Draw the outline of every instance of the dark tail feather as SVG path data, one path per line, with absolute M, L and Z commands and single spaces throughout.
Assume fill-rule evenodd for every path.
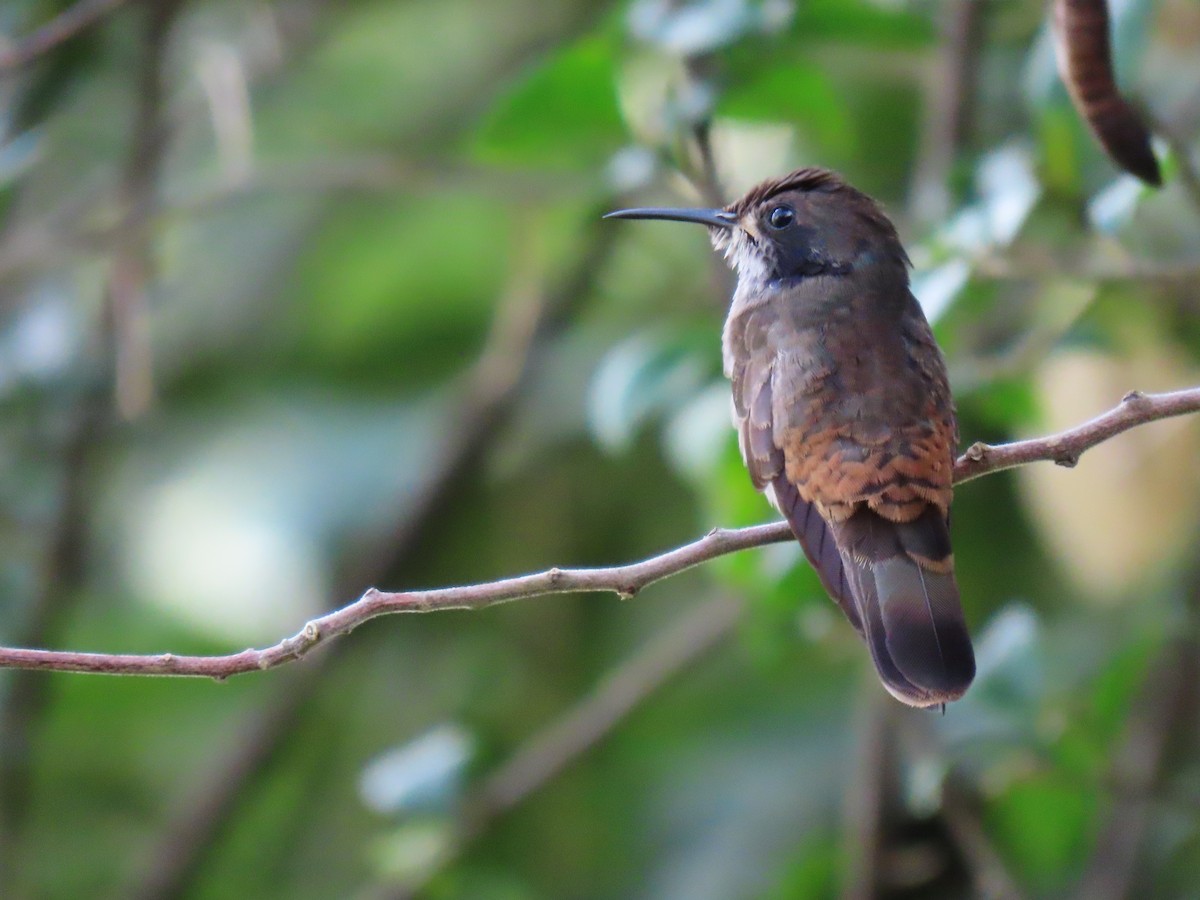
M 928 691 L 916 686 L 897 668 L 887 647 L 886 630 L 881 616 L 874 576 L 869 567 L 849 559 L 846 564 L 846 574 L 861 608 L 861 619 L 865 626 L 863 634 L 882 683 L 891 694 L 908 705 L 917 706 L 931 705 L 939 701 L 929 699 Z
M 912 706 L 931 706 L 960 698 L 974 678 L 975 666 L 973 652 L 959 601 L 946 522 L 939 511 L 932 507 L 911 523 L 894 523 L 864 508 L 834 528 L 867 642 L 881 679 L 891 693 Z
M 842 556 L 833 535 L 819 513 L 809 504 L 800 498 L 796 488 L 781 474 L 774 479 L 773 484 L 777 506 L 786 517 L 807 558 L 819 577 L 824 588 L 837 603 L 856 630 L 866 636 L 843 564 Z

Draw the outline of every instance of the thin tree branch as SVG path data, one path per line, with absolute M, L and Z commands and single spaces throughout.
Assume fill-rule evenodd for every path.
M 25 668 L 102 674 L 203 676 L 220 680 L 234 675 L 273 668 L 299 658 L 335 636 L 343 635 L 373 618 L 390 613 L 480 609 L 510 601 L 552 594 L 610 591 L 628 599 L 648 585 L 726 553 L 786 540 L 790 535 L 785 523 L 773 523 L 734 530 L 715 529 L 699 540 L 641 562 L 621 566 L 585 569 L 550 569 L 543 572 L 465 586 L 410 592 L 383 592 L 371 587 L 355 602 L 307 623 L 300 632 L 266 649 L 248 649 L 236 654 L 216 656 L 185 656 L 168 653 L 152 655 L 111 654 L 7 648 L 0 650 L 0 668 Z
M 105 16 L 124 4 L 126 0 L 80 0 L 51 20 L 20 40 L 0 49 L 0 75 L 7 74 L 29 65 L 35 60 L 99 21 Z
M 955 483 L 961 483 L 983 475 L 1039 461 L 1050 461 L 1068 468 L 1076 465 L 1083 452 L 1127 430 L 1153 421 L 1200 411 L 1200 386 L 1167 393 L 1153 394 L 1132 391 L 1125 396 L 1117 407 L 1081 425 L 1054 435 L 994 446 L 977 442 L 967 449 L 955 464 Z
M 610 592 L 629 599 L 648 585 L 720 556 L 790 539 L 787 523 L 778 522 L 737 529 L 716 528 L 698 540 L 640 562 L 612 567 L 573 569 L 553 568 L 542 572 L 471 585 L 417 591 L 385 592 L 371 587 L 357 601 L 308 622 L 298 633 L 264 649 L 249 649 L 230 655 L 206 656 L 112 654 L 13 648 L 0 648 L 0 667 L 100 674 L 202 676 L 220 680 L 238 674 L 269 669 L 296 660 L 335 637 L 345 634 L 372 619 L 385 614 L 480 609 L 510 601 L 552 594 Z M 974 444 L 955 462 L 955 483 L 1037 461 L 1051 461 L 1070 468 L 1084 451 L 1121 433 L 1148 422 L 1200 411 L 1200 387 L 1159 394 L 1129 393 L 1116 408 L 1076 428 L 1045 437 L 1000 445 Z

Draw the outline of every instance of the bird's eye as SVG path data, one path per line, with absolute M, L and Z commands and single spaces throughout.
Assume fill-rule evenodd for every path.
M 795 219 L 795 215 L 794 210 L 786 206 L 780 206 L 773 209 L 768 216 L 768 221 L 771 226 L 776 229 L 784 229 L 793 223 Z

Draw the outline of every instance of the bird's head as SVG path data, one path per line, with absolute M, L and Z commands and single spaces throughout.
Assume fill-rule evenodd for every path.
M 706 224 L 715 249 L 722 251 L 741 279 L 767 283 L 821 276 L 840 277 L 865 267 L 884 266 L 904 270 L 909 262 L 891 222 L 872 198 L 850 186 L 835 173 L 821 168 L 802 168 L 780 178 L 766 180 L 723 209 L 631 208 L 608 213 L 611 218 L 661 219 Z

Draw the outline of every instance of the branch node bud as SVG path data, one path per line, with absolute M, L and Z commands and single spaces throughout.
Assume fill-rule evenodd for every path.
M 987 443 L 977 441 L 966 450 L 965 455 L 969 460 L 977 462 L 985 460 L 991 448 Z
M 1147 397 L 1143 391 L 1134 389 L 1128 392 L 1122 397 L 1122 404 L 1133 405 L 1138 405 L 1145 401 Z

